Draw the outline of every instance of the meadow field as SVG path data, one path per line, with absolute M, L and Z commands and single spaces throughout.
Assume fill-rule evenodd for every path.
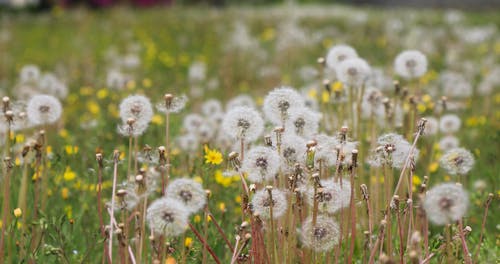
M 218 9 L 204 7 L 166 7 L 136 10 L 124 7 L 98 10 L 56 8 L 46 13 L 0 11 L 0 94 L 3 113 L 0 122 L 0 151 L 2 155 L 0 263 L 423 263 L 498 263 L 500 256 L 500 196 L 498 156 L 500 147 L 500 14 L 496 9 L 472 12 L 452 10 L 377 9 L 316 5 L 277 5 Z

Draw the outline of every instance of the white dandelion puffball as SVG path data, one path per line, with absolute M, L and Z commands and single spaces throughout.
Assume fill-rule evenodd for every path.
M 403 138 L 403 136 L 393 133 L 389 133 L 381 136 L 377 139 L 377 147 L 371 150 L 371 153 L 368 162 L 371 166 L 376 167 L 380 167 L 385 164 L 386 164 L 399 169 L 403 167 L 407 159 L 408 155 L 412 154 L 415 161 L 418 159 L 419 154 L 419 150 L 415 148 L 412 153 L 410 153 L 411 148 L 411 144 Z
M 475 162 L 474 158 L 471 152 L 463 148 L 454 148 L 449 150 L 441 157 L 440 162 L 442 168 L 446 170 L 449 174 L 454 175 L 464 175 L 468 173 L 472 168 Z
M 278 172 L 280 167 L 280 158 L 277 152 L 271 148 L 260 146 L 256 146 L 249 150 L 244 160 L 243 161 L 241 170 L 247 173 L 249 182 L 258 183 L 274 180 L 275 176 Z
M 287 203 L 286 196 L 285 192 L 280 190 L 274 189 L 271 190 L 272 200 L 270 196 L 267 189 L 262 189 L 256 192 L 252 199 L 252 207 L 254 212 L 259 214 L 262 219 L 270 219 L 271 215 L 271 207 L 272 209 L 272 214 L 274 220 L 280 217 L 286 212 L 287 208 Z
M 203 115 L 209 117 L 215 114 L 218 114 L 223 112 L 222 107 L 222 105 L 220 101 L 216 99 L 211 99 L 206 101 L 201 105 Z
M 243 139 L 248 142 L 252 142 L 259 138 L 263 131 L 264 127 L 264 122 L 261 116 L 255 109 L 243 106 L 229 110 L 225 116 L 222 122 L 222 128 L 226 134 L 235 139 Z
M 195 113 L 191 113 L 187 115 L 186 115 L 183 120 L 183 128 L 190 133 L 197 133 L 197 132 L 201 126 L 205 123 L 205 119 L 200 115 Z
M 166 197 L 180 201 L 189 213 L 194 213 L 198 211 L 203 208 L 206 203 L 206 194 L 201 184 L 197 182 L 192 179 L 186 178 L 180 178 L 174 180 L 170 182 L 165 191 Z
M 361 87 L 369 77 L 371 73 L 370 67 L 366 61 L 360 58 L 353 58 L 342 61 L 336 69 L 337 76 L 341 82 L 352 87 Z
M 331 214 L 335 213 L 341 209 L 349 206 L 351 195 L 351 183 L 347 180 L 343 179 L 341 185 L 340 180 L 335 182 L 333 178 L 328 180 L 321 180 L 321 192 L 318 192 L 319 188 L 318 187 L 316 198 L 314 195 L 314 187 L 310 186 L 306 191 L 307 202 L 310 206 L 314 205 L 315 198 L 318 202 L 318 209 L 322 212 L 332 213 Z
M 250 96 L 245 94 L 241 94 L 237 96 L 228 101 L 226 105 L 226 110 L 228 111 L 232 109 L 240 106 L 244 106 L 252 108 L 255 108 L 255 104 L 254 99 Z
M 168 101 L 168 106 L 165 100 L 161 102 L 156 105 L 157 110 L 163 113 L 179 113 L 185 106 L 188 100 L 188 97 L 184 95 L 179 95 L 181 96 L 174 96 L 171 101 Z
M 326 65 L 330 68 L 334 69 L 335 68 L 343 61 L 352 58 L 356 58 L 358 57 L 357 53 L 354 48 L 351 47 L 347 45 L 336 45 L 332 47 L 331 47 L 328 52 L 326 58 Z
M 24 66 L 23 66 L 20 72 L 19 78 L 21 83 L 34 83 L 38 81 L 40 77 L 41 73 L 39 67 L 35 65 L 26 65 Z
M 302 225 L 300 233 L 300 237 L 303 244 L 306 248 L 309 248 L 317 252 L 324 252 L 330 250 L 339 243 L 339 239 L 340 235 L 339 226 L 337 222 L 327 216 L 323 215 L 318 215 L 316 221 L 314 225 L 312 216 L 310 216 L 306 219 Z
M 317 144 L 315 148 L 315 163 L 319 165 L 320 160 L 324 165 L 328 166 L 332 166 L 336 164 L 336 148 L 340 145 L 340 141 L 335 137 L 331 137 L 324 134 L 320 134 L 313 137 Z
M 122 124 L 117 126 L 117 132 L 121 135 L 125 137 L 136 137 L 141 135 L 145 132 L 148 127 L 148 123 L 142 123 L 134 122 L 132 123 L 128 123 Z
M 305 107 L 305 101 L 303 97 L 294 89 L 290 87 L 283 86 L 283 87 L 276 88 L 272 91 L 268 93 L 264 100 L 263 106 L 263 110 L 266 117 L 269 121 L 275 125 L 284 125 L 284 124 L 288 118 L 289 112 L 292 108 Z
M 450 135 L 448 136 L 446 136 L 441 139 L 438 144 L 439 144 L 439 148 L 443 151 L 447 151 L 451 149 L 456 148 L 459 146 L 459 140 L 457 137 Z
M 188 153 L 193 153 L 197 151 L 200 146 L 199 147 L 200 140 L 198 136 L 196 134 L 192 133 L 187 133 L 187 134 L 180 136 L 176 139 L 176 141 L 180 149 Z
M 442 225 L 449 224 L 462 218 L 465 214 L 467 210 L 469 201 L 467 192 L 461 186 L 454 183 L 443 183 L 445 184 L 440 184 L 434 187 L 427 192 L 423 203 L 423 206 L 430 221 L 438 225 Z
M 428 136 L 436 135 L 439 130 L 439 122 L 435 117 L 427 116 L 429 117 L 425 117 L 425 118 L 427 121 L 425 125 L 424 131 L 424 135 L 430 135 Z
M 129 119 L 134 119 L 136 123 L 148 124 L 151 120 L 153 116 L 153 111 L 152 106 L 150 101 L 147 97 L 140 95 L 131 95 L 126 98 L 121 102 L 119 107 L 120 111 L 120 117 L 125 124 Z
M 304 163 L 305 158 L 307 149 L 307 144 L 306 140 L 301 137 L 294 134 L 289 133 L 285 133 L 282 138 L 281 149 L 281 155 L 284 159 L 289 165 L 293 165 L 297 162 Z
M 61 116 L 62 112 L 62 108 L 61 104 L 58 99 L 53 96 L 49 95 L 35 95 L 28 102 L 26 110 L 29 122 L 36 125 L 50 124 L 56 122 Z
M 461 126 L 461 120 L 457 115 L 453 114 L 448 114 L 442 116 L 439 123 L 439 127 L 441 131 L 441 132 L 446 134 L 458 132 Z
M 426 73 L 428 64 L 427 59 L 425 55 L 419 51 L 415 50 L 408 50 L 404 51 L 397 55 L 394 62 L 394 67 L 397 74 L 407 79 L 412 79 L 417 78 L 422 76 Z
M 305 107 L 300 108 L 294 108 L 289 111 L 289 117 L 286 122 L 285 126 L 285 130 L 293 133 L 297 135 L 305 138 L 309 138 L 318 132 L 319 124 L 322 115 L 320 113 L 312 111 Z
M 173 199 L 164 197 L 157 200 L 152 203 L 148 208 L 146 214 L 146 219 L 148 223 L 151 230 L 157 235 L 163 235 L 167 237 L 173 237 L 181 235 L 184 232 L 188 225 L 189 218 L 189 213 L 184 205 L 180 201 Z

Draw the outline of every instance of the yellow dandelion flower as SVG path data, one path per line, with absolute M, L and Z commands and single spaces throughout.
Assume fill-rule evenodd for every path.
M 15 210 L 14 208 L 14 215 L 17 219 L 18 218 L 22 216 L 22 210 L 20 208 L 16 208 Z
M 15 137 L 15 139 L 16 143 L 20 143 L 24 142 L 25 138 L 24 134 L 17 134 Z
M 190 248 L 192 244 L 193 240 L 191 237 L 186 237 L 184 242 L 184 246 L 187 248 Z
M 146 78 L 142 80 L 142 86 L 146 88 L 150 88 L 152 85 L 152 81 L 150 80 L 152 79 Z
M 193 220 L 195 223 L 199 223 L 201 220 L 201 216 L 199 215 L 195 215 L 193 219 Z
M 100 110 L 100 109 L 99 105 L 96 102 L 90 101 L 87 104 L 87 108 L 91 114 L 95 115 L 99 114 Z
M 107 97 L 109 93 L 108 89 L 103 88 L 103 89 L 98 90 L 97 94 L 96 95 L 98 99 L 103 99 Z
M 337 92 L 342 92 L 343 88 L 343 86 L 342 82 L 338 81 L 335 81 L 331 87 L 332 87 L 332 91 Z
M 52 145 L 51 147 L 50 145 L 46 147 L 46 154 L 48 155 L 52 154 Z
M 432 173 L 436 172 L 437 171 L 439 167 L 439 163 L 437 162 L 431 162 L 433 163 L 429 164 L 429 166 L 428 170 Z
M 230 186 L 233 181 L 232 182 L 232 177 L 224 177 L 221 170 L 217 170 L 215 173 L 215 181 L 219 184 L 225 187 L 226 187 Z
M 158 125 L 162 125 L 163 123 L 163 117 L 161 115 L 155 114 L 152 118 L 151 122 L 154 124 Z
M 197 176 L 193 177 L 193 179 L 194 181 L 199 183 L 202 184 L 203 183 L 203 179 L 199 176 Z
M 67 188 L 62 188 L 61 191 L 61 196 L 64 200 L 68 199 L 69 195 L 69 189 Z
M 222 202 L 218 204 L 218 207 L 221 212 L 226 212 L 226 206 L 224 202 Z
M 315 89 L 309 89 L 308 93 L 308 97 L 312 99 L 316 99 L 317 95 L 317 90 Z
M 221 153 L 218 151 L 214 149 L 212 150 L 208 148 L 209 147 L 205 145 L 204 149 L 205 151 L 205 156 L 204 156 L 206 165 L 207 164 L 211 164 L 218 165 L 222 163 L 223 162 L 223 158 Z
M 71 181 L 75 179 L 76 177 L 76 173 L 74 171 L 73 172 L 69 166 L 67 166 L 63 175 L 64 180 L 67 181 Z
M 67 130 L 65 129 L 61 129 L 59 132 L 59 136 L 63 138 L 67 138 L 69 134 Z
M 241 203 L 242 200 L 240 195 L 237 195 L 234 200 L 235 200 L 236 203 Z
M 322 102 L 324 103 L 328 103 L 330 100 L 330 95 L 328 91 L 323 91 L 321 95 Z

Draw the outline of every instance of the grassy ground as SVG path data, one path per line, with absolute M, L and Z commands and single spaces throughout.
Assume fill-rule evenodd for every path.
M 105 158 L 104 200 L 111 198 L 112 150 L 119 149 L 124 155 L 119 169 L 122 176 L 126 173 L 128 139 L 117 135 L 116 127 L 119 123 L 118 105 L 123 98 L 134 93 L 145 94 L 157 103 L 166 91 L 176 94 L 186 93 L 190 98 L 187 109 L 172 118 L 172 135 L 182 132 L 182 117 L 188 113 L 199 111 L 202 100 L 216 98 L 224 101 L 240 93 L 250 93 L 259 103 L 269 90 L 281 84 L 288 84 L 298 88 L 310 84 L 297 73 L 304 65 L 317 68 L 316 59 L 324 55 L 332 44 L 347 43 L 372 65 L 381 67 L 394 77 L 392 62 L 395 56 L 404 49 L 428 47 L 429 71 L 420 82 L 424 87 L 434 85 L 440 73 L 445 70 L 467 71 L 467 62 L 473 69 L 466 73 L 475 87 L 494 66 L 498 67 L 500 53 L 499 12 L 463 13 L 460 22 L 447 23 L 445 17 L 450 14 L 443 11 L 385 10 L 354 9 L 342 6 L 325 7 L 313 6 L 298 10 L 289 8 L 193 9 L 180 8 L 137 10 L 122 8 L 98 11 L 78 10 L 55 10 L 47 14 L 3 13 L 0 23 L 0 93 L 16 98 L 19 71 L 26 64 L 37 64 L 43 72 L 53 72 L 67 84 L 70 93 L 63 101 L 64 111 L 62 121 L 47 128 L 50 161 L 49 170 L 48 206 L 35 225 L 46 237 L 35 254 L 39 263 L 70 262 L 98 263 L 102 255 L 103 240 L 100 235 L 96 204 L 97 165 L 95 161 L 95 151 L 103 151 Z M 462 101 L 467 107 L 458 112 L 462 120 L 462 127 L 458 134 L 462 145 L 474 153 L 476 160 L 475 167 L 465 181 L 465 187 L 470 190 L 471 206 L 466 222 L 474 230 L 469 239 L 470 247 L 476 249 L 483 212 L 482 204 L 489 192 L 495 195 L 486 226 L 486 237 L 481 251 L 479 263 L 489 263 L 500 256 L 498 229 L 500 187 L 498 182 L 499 116 L 500 92 L 497 86 L 489 96 L 473 96 Z M 201 145 L 189 169 L 185 165 L 185 156 L 174 143 L 173 177 L 185 175 L 201 178 L 205 187 L 213 192 L 209 207 L 233 242 L 233 230 L 239 223 L 239 182 L 216 180 L 215 175 L 226 168 L 224 164 L 209 166 L 203 163 Z M 116 57 L 133 54 L 140 60 L 140 67 L 121 65 L 122 71 L 131 77 L 122 89 L 107 89 L 106 77 L 109 69 L 116 66 Z M 23 235 L 30 223 L 12 227 L 7 238 L 12 263 L 21 261 L 28 236 Z M 162 115 L 155 115 L 153 122 L 140 141 L 140 145 L 148 144 L 154 148 L 164 144 L 164 120 Z M 193 84 L 188 77 L 188 71 L 195 62 L 205 62 L 207 78 L 199 84 L 204 93 L 199 97 L 191 95 Z M 484 27 L 489 25 L 495 29 L 493 35 L 476 43 L 466 43 L 461 37 L 472 32 L 455 33 L 458 28 Z M 215 228 L 209 228 L 208 242 L 219 257 L 227 263 L 232 254 L 221 241 Z M 14 165 L 10 208 L 16 208 L 22 166 L 19 162 Z M 188 263 L 200 263 L 202 244 L 188 231 L 186 236 L 194 239 L 188 250 Z M 37 128 L 15 133 L 13 140 L 20 146 L 34 136 Z M 439 168 L 431 172 L 431 185 L 451 178 Z M 420 178 L 435 161 L 424 158 L 416 173 Z M 23 212 L 23 217 L 33 216 L 33 185 L 29 185 L 28 200 L 30 211 Z M 180 239 L 172 241 L 175 259 L 181 255 Z M 202 229 L 202 213 L 191 217 L 198 230 Z M 388 28 L 387 21 L 392 20 L 403 28 L 398 32 Z M 233 34 L 238 26 L 245 27 L 249 37 Z M 430 115 L 434 108 L 423 104 L 420 115 Z M 482 179 L 487 186 L 483 189 L 474 189 L 474 183 Z M 216 89 L 210 89 L 210 79 L 217 80 Z M 433 236 L 439 236 L 443 229 L 433 228 Z M 455 54 L 456 59 L 450 63 L 445 60 Z M 362 254 L 358 247 L 355 254 Z

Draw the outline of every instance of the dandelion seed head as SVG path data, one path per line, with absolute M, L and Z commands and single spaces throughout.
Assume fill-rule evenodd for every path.
M 280 217 L 285 213 L 287 209 L 287 205 L 286 194 L 285 192 L 277 189 L 271 189 L 272 199 L 266 189 L 261 189 L 255 193 L 252 199 L 252 207 L 255 213 L 258 213 L 262 219 L 270 219 L 270 209 L 272 208 L 273 219 L 276 219 Z
M 176 139 L 177 143 L 180 149 L 188 153 L 193 153 L 199 149 L 200 140 L 198 136 L 192 133 L 188 133 L 186 134 L 181 136 Z
M 315 198 L 314 193 L 314 186 L 309 186 L 306 191 L 305 195 L 306 195 L 308 204 L 313 205 L 315 200 L 318 201 L 318 208 L 321 212 L 325 212 L 333 214 L 341 209 L 349 206 L 350 199 L 351 195 L 351 185 L 349 181 L 344 179 L 341 185 L 340 181 L 336 182 L 332 179 L 327 180 L 321 180 L 321 186 L 322 192 L 318 193 Z
M 312 216 L 309 216 L 302 224 L 300 232 L 300 237 L 303 244 L 306 248 L 309 248 L 317 252 L 324 252 L 330 250 L 339 243 L 340 232 L 339 225 L 332 219 L 327 216 L 323 215 L 318 215 L 316 221 L 314 225 Z
M 287 130 L 297 135 L 305 138 L 309 138 L 317 133 L 319 126 L 319 122 L 321 118 L 321 114 L 317 112 L 312 111 L 305 107 L 300 108 L 295 108 L 291 109 L 289 113 L 289 117 L 286 122 L 285 126 L 285 130 Z
M 119 107 L 120 111 L 120 116 L 124 124 L 130 118 L 135 119 L 135 122 L 139 124 L 148 124 L 151 120 L 153 116 L 153 111 L 152 106 L 150 101 L 147 97 L 140 95 L 132 95 L 122 100 Z
M 429 117 L 425 117 L 425 118 L 427 121 L 425 125 L 424 131 L 424 135 L 428 135 L 431 136 L 436 135 L 439 130 L 439 122 L 435 117 L 427 116 Z
M 211 99 L 204 102 L 201 107 L 202 108 L 202 112 L 204 116 L 209 117 L 215 114 L 222 113 L 223 111 L 222 105 L 220 101 L 215 99 Z
M 184 95 L 179 95 L 181 96 L 174 96 L 170 99 L 167 101 L 166 99 L 156 105 L 157 110 L 163 113 L 179 113 L 185 107 L 188 100 L 188 97 Z
M 237 107 L 244 106 L 252 108 L 255 108 L 255 103 L 252 97 L 248 95 L 244 94 L 242 94 L 233 98 L 227 102 L 226 106 L 226 110 L 228 111 L 232 109 Z
M 68 93 L 68 90 L 66 85 L 57 78 L 54 74 L 48 73 L 47 74 L 43 74 L 40 79 L 38 85 L 39 91 L 45 94 L 49 94 L 62 99 L 66 97 Z
M 336 163 L 336 147 L 340 144 L 339 140 L 335 137 L 328 136 L 325 134 L 319 134 L 314 137 L 315 141 L 317 142 L 315 154 L 315 161 L 318 165 L 320 160 L 322 161 L 324 165 L 329 166 L 334 166 Z
M 376 167 L 380 167 L 385 164 L 399 169 L 403 167 L 410 152 L 411 148 L 411 144 L 407 141 L 400 135 L 393 133 L 389 133 L 381 136 L 377 139 L 377 147 L 371 150 L 370 156 L 368 162 L 371 166 Z M 418 160 L 419 150 L 415 148 L 411 154 L 412 154 L 415 161 Z
M 181 235 L 185 230 L 188 225 L 189 218 L 189 213 L 187 209 L 183 203 L 175 199 L 164 197 L 153 202 L 148 208 L 146 212 L 146 219 L 148 223 L 151 230 L 157 235 L 163 235 L 167 237 L 173 237 Z
M 443 137 L 439 142 L 439 148 L 443 151 L 447 151 L 454 148 L 458 148 L 459 144 L 459 140 L 457 137 L 450 135 Z
M 457 115 L 453 114 L 448 114 L 442 116 L 439 123 L 439 127 L 441 131 L 441 132 L 446 134 L 458 132 L 461 126 L 461 120 Z
M 336 45 L 330 48 L 327 54 L 326 59 L 326 64 L 329 68 L 334 69 L 343 61 L 349 59 L 358 57 L 357 53 L 354 48 L 351 47 L 347 45 L 345 45 L 339 44 L 341 45 Z
M 243 139 L 248 142 L 252 142 L 259 138 L 263 131 L 264 127 L 264 122 L 260 114 L 255 109 L 243 106 L 234 108 L 228 111 L 225 116 L 222 123 L 222 128 L 225 133 L 231 137 L 235 139 Z
M 419 51 L 415 50 L 408 50 L 404 51 L 397 55 L 394 62 L 394 67 L 397 74 L 407 79 L 412 79 L 420 77 L 426 73 L 427 69 L 427 59 L 425 55 Z
M 257 146 L 250 149 L 242 163 L 242 171 L 247 173 L 248 181 L 255 183 L 259 183 L 267 181 L 273 181 L 275 177 L 279 170 L 280 164 L 280 158 L 276 151 L 270 148 L 261 146 Z
M 179 178 L 171 181 L 167 187 L 166 192 L 166 197 L 180 201 L 189 213 L 194 213 L 198 211 L 203 208 L 206 203 L 206 194 L 201 184 L 197 182 L 192 179 L 186 178 Z
M 449 174 L 454 175 L 464 175 L 468 173 L 472 168 L 475 162 L 473 155 L 467 150 L 463 148 L 454 148 L 449 150 L 441 157 L 440 162 L 442 168 L 446 170 Z
M 39 67 L 35 65 L 24 65 L 20 71 L 20 73 L 19 78 L 21 83 L 36 83 L 39 79 L 41 75 L 41 73 Z
M 370 75 L 371 71 L 370 67 L 366 61 L 360 58 L 351 58 L 345 60 L 340 63 L 336 69 L 336 73 L 338 77 L 341 82 L 348 85 L 352 87 L 360 88 L 365 82 Z
M 61 104 L 58 99 L 53 96 L 49 95 L 35 95 L 28 101 L 27 105 L 26 112 L 28 119 L 31 123 L 36 125 L 49 124 L 56 122 L 61 116 L 62 112 L 62 108 Z
M 285 133 L 282 138 L 281 151 L 281 155 L 286 163 L 291 166 L 298 162 L 299 163 L 303 163 L 305 158 L 305 154 L 307 150 L 306 144 L 307 144 L 306 140 L 301 137 L 291 133 Z
M 443 184 L 439 184 L 428 191 L 423 202 L 423 206 L 430 221 L 437 225 L 449 224 L 462 218 L 465 214 L 467 210 L 469 201 L 467 192 L 461 186 L 454 183 L 445 183 Z
M 125 137 L 136 137 L 142 135 L 146 131 L 148 127 L 148 123 L 128 122 L 127 123 L 118 125 L 117 130 L 117 132 L 121 135 Z
M 268 93 L 264 100 L 263 106 L 263 110 L 266 117 L 270 122 L 276 125 L 282 125 L 289 117 L 289 112 L 294 108 L 299 108 L 305 106 L 305 101 L 303 97 L 294 89 L 290 87 L 283 86 L 283 87 L 276 88 L 272 91 Z

